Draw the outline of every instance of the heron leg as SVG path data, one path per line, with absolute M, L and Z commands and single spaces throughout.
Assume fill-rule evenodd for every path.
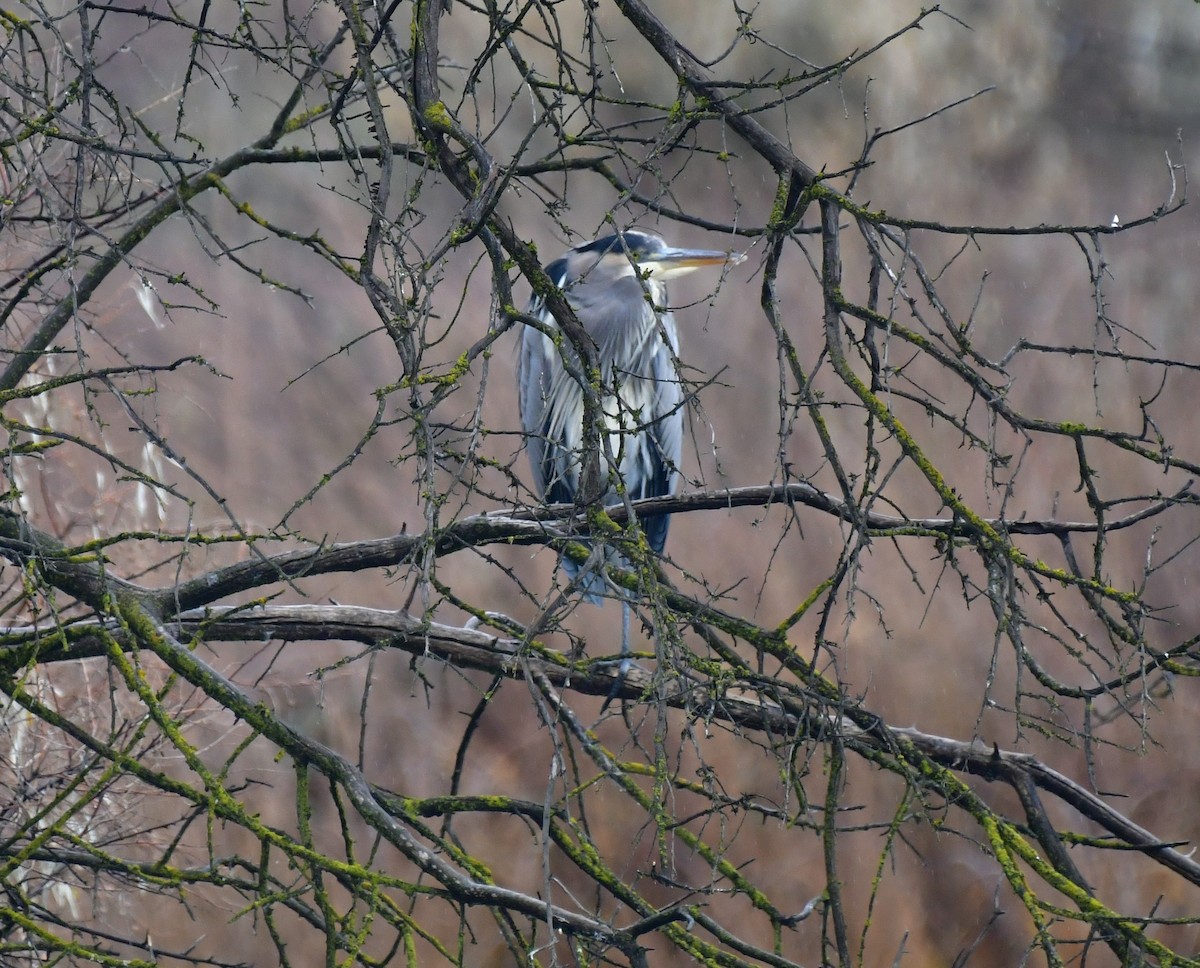
M 632 664 L 629 654 L 631 650 L 630 645 L 630 635 L 632 606 L 627 599 L 622 599 L 622 630 L 620 656 L 621 660 L 618 672 L 618 680 L 622 681 Z
M 632 607 L 628 600 L 623 598 L 622 603 L 622 627 L 620 657 L 617 675 L 601 707 L 602 714 L 618 696 L 625 681 L 626 676 L 633 663 L 631 657 L 630 636 Z

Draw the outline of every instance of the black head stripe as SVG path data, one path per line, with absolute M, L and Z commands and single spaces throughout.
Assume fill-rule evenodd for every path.
M 590 243 L 576 247 L 575 251 L 581 254 L 590 254 L 603 255 L 615 249 L 619 250 L 621 248 L 619 235 L 608 235 L 600 238 Z
M 656 252 L 662 247 L 662 242 L 657 236 L 636 230 L 629 230 L 620 235 L 616 234 L 605 236 L 585 245 L 576 247 L 575 251 L 582 254 L 595 254 L 599 256 L 613 252 L 623 252 L 627 248 L 629 252 L 635 255 L 644 255 Z

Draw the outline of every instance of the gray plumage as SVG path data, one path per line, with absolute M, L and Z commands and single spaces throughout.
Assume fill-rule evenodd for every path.
M 597 346 L 603 388 L 601 400 L 608 451 L 601 454 L 601 473 L 618 474 L 631 501 L 672 493 L 679 473 L 684 427 L 684 392 L 677 373 L 678 337 L 674 318 L 667 309 L 666 280 L 702 266 L 741 262 L 742 257 L 716 251 L 671 248 L 655 233 L 630 230 L 570 249 L 546 268 L 547 275 L 565 294 L 581 324 Z M 538 495 L 548 503 L 573 503 L 579 487 L 583 425 L 583 389 L 565 365 L 552 338 L 528 325 L 520 333 L 518 380 L 520 411 Z M 666 543 L 669 516 L 644 516 L 639 522 L 653 551 L 661 553 Z M 598 569 L 585 576 L 582 586 L 589 599 L 597 602 L 606 584 Z M 552 331 L 558 327 L 541 300 L 535 297 L 528 310 Z M 574 577 L 579 566 L 564 558 L 566 572 Z M 611 485 L 604 503 L 617 503 L 617 493 Z M 563 339 L 561 352 L 574 355 Z

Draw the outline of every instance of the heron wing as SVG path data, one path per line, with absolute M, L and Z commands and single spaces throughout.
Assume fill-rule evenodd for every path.
M 670 345 L 657 335 L 649 363 L 651 374 L 648 384 L 652 390 L 651 404 L 645 415 L 647 428 L 637 439 L 638 458 L 641 465 L 637 473 L 628 474 L 625 480 L 636 479 L 640 484 L 638 497 L 658 497 L 673 493 L 679 474 L 678 468 L 682 457 L 684 425 L 684 393 L 677 373 L 674 321 L 668 316 L 662 321 L 670 339 Z M 669 515 L 644 515 L 641 521 L 648 542 L 657 554 L 663 552 L 669 527 Z
M 520 413 L 536 489 L 540 497 L 548 503 L 573 503 L 579 484 L 578 454 L 582 435 L 582 390 L 568 372 L 553 341 L 543 333 L 530 326 L 523 326 L 519 338 L 518 383 Z M 593 571 L 585 576 L 581 588 L 585 600 L 597 605 L 601 602 L 606 583 L 601 572 Z M 530 303 L 529 314 L 554 324 L 539 298 Z M 580 570 L 576 563 L 564 557 L 561 565 L 573 579 Z M 551 265 L 547 271 L 556 284 L 563 285 Z
M 581 438 L 580 417 L 583 393 L 565 369 L 553 340 L 531 326 L 523 326 L 520 333 L 518 371 L 519 407 L 536 488 L 540 497 L 549 503 L 572 503 L 578 486 L 577 451 Z M 544 320 L 552 327 L 554 322 L 541 299 L 535 296 L 528 305 L 528 314 Z M 566 283 L 566 265 L 560 259 L 546 268 L 547 273 L 555 285 L 562 286 Z

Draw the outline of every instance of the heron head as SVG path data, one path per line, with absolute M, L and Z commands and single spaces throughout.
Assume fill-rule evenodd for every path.
M 575 279 L 587 273 L 593 283 L 608 278 L 616 279 L 641 273 L 656 281 L 663 282 L 706 266 L 736 265 L 746 258 L 745 254 L 716 250 L 679 248 L 668 245 L 661 236 L 644 230 L 630 229 L 618 234 L 610 235 L 571 250 L 569 254 Z

